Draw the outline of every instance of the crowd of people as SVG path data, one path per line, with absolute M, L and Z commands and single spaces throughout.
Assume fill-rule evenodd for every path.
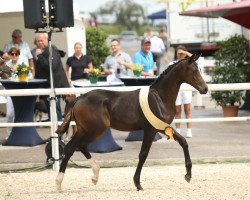
M 113 39 L 110 43 L 111 55 L 107 56 L 102 66 L 103 72 L 108 76 L 112 75 L 117 80 L 120 75 L 132 75 L 132 64 L 139 64 L 143 65 L 142 76 L 154 76 L 154 67 L 157 67 L 158 73 L 162 71 L 162 61 L 167 57 L 163 63 L 165 67 L 173 63 L 173 55 L 170 60 L 168 52 L 174 53 L 173 47 L 169 47 L 167 34 L 162 28 L 159 33 L 153 32 L 151 28 L 148 27 L 141 42 L 140 50 L 139 48 L 132 60 L 129 54 L 121 50 L 121 45 L 119 39 Z M 47 79 L 48 81 L 45 87 L 50 88 L 49 56 L 48 37 L 47 33 L 36 33 L 34 39 L 35 48 L 31 50 L 27 42 L 22 40 L 22 31 L 16 28 L 12 33 L 12 40 L 3 47 L 3 54 L 1 57 L 10 69 L 14 69 L 19 64 L 24 63 L 32 67 L 32 72 L 30 76 L 37 79 Z M 76 42 L 74 45 L 74 54 L 68 56 L 65 66 L 62 64 L 60 51 L 56 46 L 52 45 L 52 53 L 53 57 L 52 61 L 52 65 L 54 85 L 55 88 L 61 88 L 72 87 L 71 82 L 78 79 L 85 79 L 88 77 L 88 73 L 93 70 L 93 66 L 91 56 L 83 54 L 83 46 L 81 42 Z M 179 92 L 176 102 L 176 118 L 181 118 L 181 106 L 183 103 L 186 118 L 190 118 L 191 116 L 190 106 L 192 97 L 192 92 Z M 10 123 L 14 121 L 14 109 L 10 96 L 7 99 L 7 122 Z M 192 55 L 182 46 L 176 48 L 176 58 L 179 60 Z M 57 117 L 60 121 L 63 119 L 60 102 L 60 96 L 57 96 L 56 107 Z M 48 96 L 42 96 L 48 111 L 48 121 L 50 121 L 50 104 Z M 187 137 L 192 137 L 191 124 L 187 122 Z M 180 132 L 180 124 L 176 124 L 177 131 Z M 7 138 L 11 131 L 11 128 L 8 128 L 7 133 Z

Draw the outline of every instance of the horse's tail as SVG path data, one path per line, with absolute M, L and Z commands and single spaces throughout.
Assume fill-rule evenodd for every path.
M 77 97 L 75 100 L 68 103 L 67 107 L 68 108 L 64 110 L 67 110 L 67 114 L 64 116 L 64 120 L 62 124 L 60 125 L 56 131 L 57 134 L 60 135 L 61 135 L 67 131 L 69 127 L 70 123 L 72 119 L 73 111 L 73 107 L 75 104 L 77 100 Z

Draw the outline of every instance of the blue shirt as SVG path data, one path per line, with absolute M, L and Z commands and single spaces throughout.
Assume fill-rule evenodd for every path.
M 143 71 L 145 72 L 149 72 L 147 71 L 152 70 L 154 65 L 153 56 L 151 52 L 148 52 L 148 53 L 147 57 L 141 49 L 140 51 L 136 52 L 134 56 L 134 63 L 137 64 L 143 64 Z

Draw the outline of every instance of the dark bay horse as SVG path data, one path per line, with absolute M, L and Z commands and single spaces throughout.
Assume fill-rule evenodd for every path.
M 59 134 L 63 134 L 69 128 L 70 120 L 75 120 L 77 129 L 72 138 L 65 147 L 64 151 L 64 155 L 56 181 L 57 188 L 60 192 L 62 182 L 68 161 L 78 147 L 88 160 L 92 168 L 93 174 L 92 181 L 95 185 L 98 180 L 100 167 L 92 158 L 87 148 L 87 145 L 102 135 L 107 128 L 111 127 L 115 129 L 123 131 L 144 130 L 144 136 L 139 156 L 139 161 L 134 176 L 134 184 L 138 190 L 143 190 L 140 181 L 141 170 L 147 157 L 154 138 L 157 132 L 164 134 L 164 130 L 158 130 L 151 125 L 144 115 L 139 102 L 139 94 L 140 90 L 121 92 L 96 89 L 80 96 L 72 103 L 69 111 L 65 116 L 63 124 L 55 131 Z M 195 61 L 200 57 L 195 54 L 189 58 L 180 61 L 170 66 L 161 74 L 149 88 L 148 103 L 153 114 L 166 123 L 171 124 L 175 116 L 175 101 L 181 84 L 185 82 L 191 85 L 198 90 L 201 94 L 205 94 L 209 90 L 202 77 Z M 191 172 L 192 164 L 189 153 L 188 146 L 186 139 L 173 129 L 173 139 L 178 142 L 183 149 L 185 158 L 186 173 L 185 178 L 188 183 L 191 179 Z

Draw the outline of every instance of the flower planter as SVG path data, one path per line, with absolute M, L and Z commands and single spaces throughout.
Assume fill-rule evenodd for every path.
M 237 117 L 238 115 L 239 106 L 223 106 L 222 109 L 223 109 L 223 113 L 224 117 Z
M 90 83 L 92 84 L 96 84 L 98 80 L 98 76 L 89 76 Z
M 139 77 L 141 75 L 141 71 L 135 70 L 133 70 L 134 75 L 137 77 Z
M 24 74 L 20 74 L 22 75 L 18 75 L 19 82 L 20 81 L 28 81 L 28 75 Z

